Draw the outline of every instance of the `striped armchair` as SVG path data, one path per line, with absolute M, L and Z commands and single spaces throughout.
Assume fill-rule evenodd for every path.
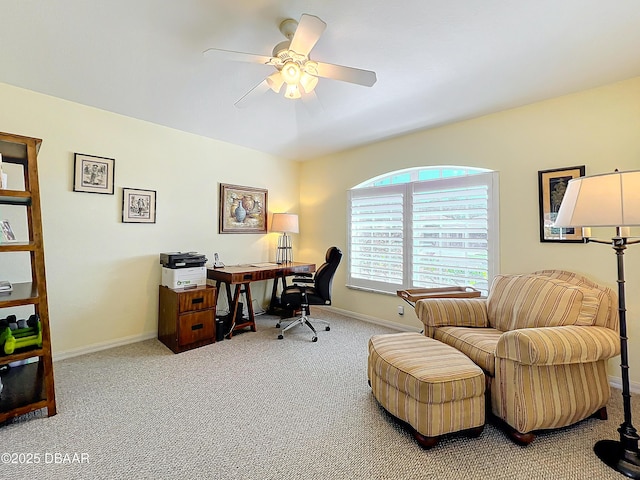
M 450 345 L 464 353 L 484 370 L 489 388 L 491 411 L 518 443 L 527 444 L 534 440 L 536 430 L 557 428 L 569 425 L 595 414 L 606 419 L 606 404 L 611 394 L 606 371 L 606 360 L 619 354 L 619 330 L 616 293 L 575 273 L 558 270 L 545 270 L 523 275 L 499 275 L 495 277 L 487 298 L 443 298 L 419 300 L 414 309 L 425 327 L 425 335 Z

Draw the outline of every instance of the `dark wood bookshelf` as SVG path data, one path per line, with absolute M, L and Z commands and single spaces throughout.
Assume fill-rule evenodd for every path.
M 0 376 L 4 387 L 0 395 L 0 424 L 12 418 L 37 410 L 46 409 L 49 416 L 56 415 L 55 393 L 46 282 L 39 183 L 38 179 L 37 156 L 41 143 L 40 139 L 5 133 L 0 133 L 0 152 L 4 163 L 22 165 L 24 185 L 24 191 L 5 189 L 0 189 L 0 205 L 12 205 L 23 206 L 28 228 L 28 240 L 19 242 L 0 242 L 0 255 L 15 252 L 27 252 L 30 258 L 31 282 L 13 282 L 13 291 L 0 293 L 0 319 L 5 318 L 12 313 L 12 308 L 28 305 L 32 306 L 40 321 L 42 336 L 42 345 L 19 348 L 10 354 L 4 354 L 4 345 L 0 345 Z M 2 280 L 13 281 L 3 277 Z

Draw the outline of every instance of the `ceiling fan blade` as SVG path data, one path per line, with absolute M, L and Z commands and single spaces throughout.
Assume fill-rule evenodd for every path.
M 269 84 L 267 83 L 267 79 L 265 79 L 250 90 L 238 100 L 233 104 L 238 108 L 244 108 L 250 104 L 253 99 L 269 90 L 270 88 Z
M 376 73 L 372 71 L 326 63 L 317 62 L 317 66 L 318 76 L 338 80 L 370 87 L 374 85 L 377 80 Z
M 289 48 L 295 52 L 301 55 L 307 56 L 318 40 L 326 28 L 327 24 L 319 18 L 313 15 L 303 14 L 299 22 Z
M 234 51 L 214 48 L 209 48 L 203 52 L 203 55 L 214 58 L 219 58 L 232 61 L 236 61 L 267 64 L 271 61 L 272 57 L 268 56 Z

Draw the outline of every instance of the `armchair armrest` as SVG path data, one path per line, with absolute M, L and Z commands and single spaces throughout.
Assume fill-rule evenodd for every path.
M 418 317 L 426 327 L 456 326 L 465 327 L 489 327 L 486 304 L 486 299 L 482 298 L 431 298 L 418 300 L 415 306 L 415 311 Z
M 581 326 L 571 325 L 566 326 L 531 328 L 513 330 L 505 332 L 498 341 L 495 354 L 497 358 L 509 359 L 525 365 L 553 365 L 594 362 L 599 360 L 612 358 L 620 353 L 619 333 L 609 328 L 594 326 Z

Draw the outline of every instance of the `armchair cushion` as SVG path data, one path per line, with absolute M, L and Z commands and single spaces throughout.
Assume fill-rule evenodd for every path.
M 593 325 L 600 305 L 598 293 L 586 287 L 581 287 L 556 279 L 533 275 L 497 275 L 493 281 L 487 301 L 487 310 L 490 326 L 502 331 L 507 331 L 525 328 L 548 327 L 566 325 Z
M 491 328 L 446 327 L 441 327 L 435 329 L 433 338 L 454 347 L 463 353 L 486 372 L 491 376 L 494 376 L 495 368 L 495 352 L 497 343 L 504 332 Z
M 595 320 L 594 325 L 605 327 L 615 330 L 619 330 L 618 306 L 617 295 L 613 290 L 608 287 L 600 285 L 576 273 L 562 270 L 544 270 L 534 272 L 533 275 L 549 277 L 567 282 L 582 287 L 586 287 L 594 290 L 601 304 Z
M 497 342 L 495 353 L 496 357 L 511 360 L 524 365 L 557 365 L 592 362 L 612 358 L 620 353 L 620 344 L 617 332 L 608 328 L 592 326 L 588 327 L 580 326 L 561 326 L 557 327 L 531 328 L 504 332 Z

